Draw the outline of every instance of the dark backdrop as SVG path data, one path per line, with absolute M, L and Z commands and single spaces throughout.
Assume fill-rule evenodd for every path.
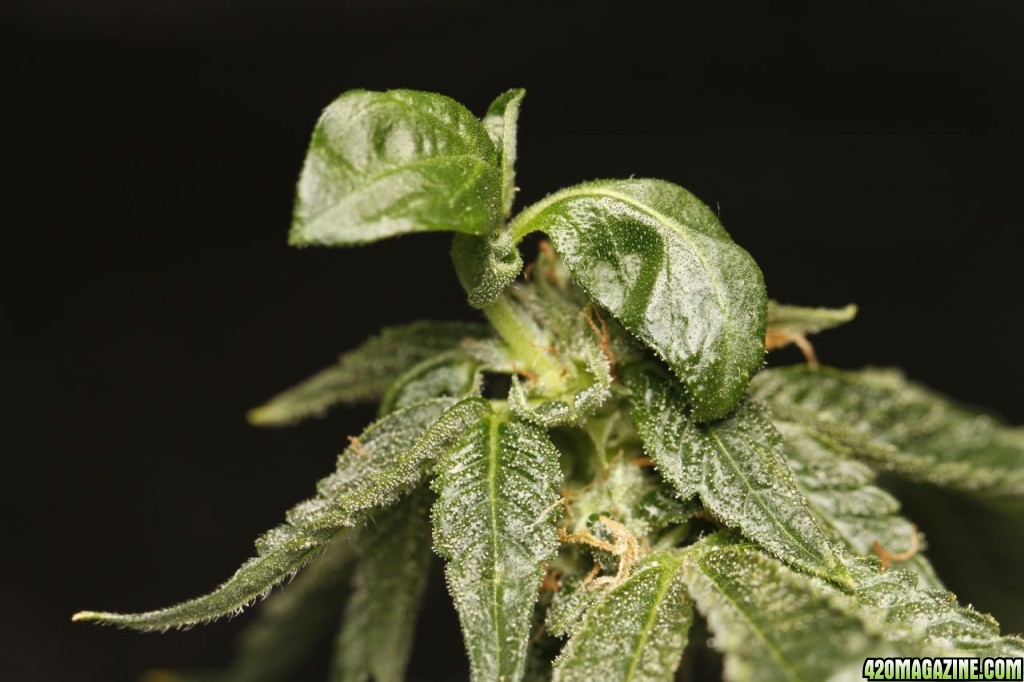
M 417 318 L 469 318 L 441 235 L 407 237 L 355 250 L 290 250 L 285 244 L 295 180 L 317 112 L 346 88 L 408 87 L 440 91 L 481 113 L 493 95 L 511 86 L 526 86 L 519 165 L 520 207 L 561 186 L 596 177 L 655 176 L 681 183 L 718 209 L 730 233 L 760 262 L 773 298 L 805 304 L 861 304 L 858 322 L 817 341 L 823 361 L 846 367 L 899 364 L 914 377 L 1017 422 L 1024 422 L 1021 237 L 1024 6 L 1017 1 L 789 3 L 674 3 L 672 13 L 639 3 L 428 3 L 380 2 L 248 3 L 40 0 L 7 6 L 5 102 L 2 305 L 4 480 L 0 577 L 0 678 L 14 680 L 129 680 L 150 666 L 211 665 L 226 660 L 230 640 L 246 618 L 182 633 L 143 635 L 68 623 L 79 608 L 148 610 L 212 588 L 251 553 L 251 541 L 330 470 L 336 453 L 372 414 L 353 409 L 292 430 L 257 431 L 244 424 L 245 409 L 323 365 L 382 325 Z M 1012 601 L 1021 564 L 995 550 L 977 554 L 946 545 L 945 575 L 962 596 L 1024 630 Z M 458 679 L 465 675 L 454 613 L 435 580 L 413 659 L 417 679 Z M 1000 537 L 1006 522 L 973 513 L 950 497 L 942 503 L 964 537 Z M 928 503 L 909 511 L 927 518 Z

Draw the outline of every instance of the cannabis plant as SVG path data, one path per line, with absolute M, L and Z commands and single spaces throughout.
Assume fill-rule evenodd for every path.
M 349 246 L 414 232 L 454 231 L 451 254 L 459 280 L 487 323 L 421 321 L 384 330 L 331 366 L 250 413 L 252 424 L 277 427 L 322 414 L 333 405 L 377 401 L 380 418 L 348 442 L 314 497 L 288 510 L 285 522 L 256 540 L 256 555 L 210 594 L 161 610 L 132 614 L 84 611 L 73 618 L 145 630 L 180 628 L 235 613 L 302 571 L 267 603 L 244 636 L 236 663 L 211 679 L 254 681 L 285 678 L 319 633 L 341 615 L 332 680 L 403 680 L 432 551 L 443 557 L 474 680 L 670 680 L 677 674 L 689 639 L 703 636 L 723 657 L 729 680 L 817 680 L 860 677 L 867 657 L 910 656 L 1024 657 L 1024 639 L 1002 635 L 993 618 L 957 604 L 923 556 L 924 537 L 875 481 L 878 470 L 993 500 L 1024 496 L 1024 432 L 954 404 L 891 370 L 844 371 L 818 366 L 806 336 L 850 320 L 856 311 L 794 307 L 770 302 L 755 259 L 731 240 L 715 213 L 682 187 L 657 179 L 598 180 L 557 191 L 514 216 L 516 133 L 523 90 L 505 92 L 479 120 L 460 104 L 436 93 L 347 91 L 326 108 L 315 127 L 298 186 L 290 242 L 297 246 Z M 797 343 L 808 362 L 765 370 L 765 351 Z M 525 267 L 519 247 L 533 233 L 536 259 Z

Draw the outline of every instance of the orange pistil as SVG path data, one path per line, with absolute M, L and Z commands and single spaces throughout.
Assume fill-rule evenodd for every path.
M 907 550 L 900 552 L 890 552 L 877 540 L 872 543 L 872 549 L 879 557 L 881 561 L 881 572 L 884 573 L 888 570 L 892 562 L 904 562 L 914 557 L 920 551 L 920 539 L 916 525 L 911 524 L 911 530 L 910 545 Z
M 347 436 L 351 447 L 357 456 L 367 459 L 371 458 L 370 452 L 365 449 L 358 438 L 355 436 Z

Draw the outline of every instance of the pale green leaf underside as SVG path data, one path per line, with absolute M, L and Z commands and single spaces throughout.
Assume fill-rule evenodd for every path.
M 509 216 L 516 192 L 515 179 L 515 164 L 517 152 L 517 129 L 519 110 L 526 91 L 522 89 L 511 89 L 502 94 L 493 101 L 481 122 L 499 153 L 502 172 L 502 200 L 503 216 Z
M 698 425 L 686 411 L 685 400 L 671 378 L 654 368 L 635 366 L 625 372 L 623 379 L 631 394 L 631 408 L 646 451 L 665 478 L 674 485 L 683 499 L 698 495 L 708 510 L 728 526 L 738 529 L 777 557 L 812 573 L 843 583 L 850 581 L 846 571 L 834 553 L 830 542 L 811 514 L 807 502 L 794 480 L 782 452 L 782 438 L 760 407 L 748 401 L 743 401 L 728 418 Z
M 333 405 L 362 403 L 380 399 L 396 379 L 415 365 L 442 352 L 457 348 L 468 339 L 490 338 L 491 332 L 486 325 L 460 322 L 438 321 L 422 321 L 383 329 L 358 347 L 341 355 L 337 364 L 322 371 L 292 388 L 276 396 L 262 406 L 251 410 L 248 417 L 251 424 L 263 426 L 284 426 L 310 417 L 321 416 Z
M 814 307 L 805 307 L 786 305 L 770 300 L 767 309 L 767 328 L 802 334 L 813 334 L 842 325 L 853 320 L 857 313 L 857 306 L 853 304 L 838 309 Z
M 767 402 L 780 418 L 797 422 L 810 432 L 848 447 L 854 455 L 910 478 L 994 498 L 1024 496 L 1024 428 L 1007 428 L 993 418 L 961 407 L 890 370 L 868 370 L 848 372 L 827 368 L 788 367 L 761 372 L 752 385 L 754 395 Z
M 687 632 L 692 621 L 692 614 L 682 575 L 683 560 L 678 550 L 650 555 L 629 579 L 612 589 L 588 609 L 580 626 L 569 640 L 555 664 L 553 679 L 557 682 L 594 682 L 601 680 L 628 682 L 668 681 L 673 679 L 687 641 Z
M 448 560 L 446 574 L 460 619 L 474 681 L 519 680 L 523 674 L 532 613 L 545 561 L 552 559 L 558 542 L 554 526 L 561 475 L 559 456 L 543 431 L 508 414 L 489 411 L 464 433 L 439 462 L 433 486 L 440 496 L 433 510 L 435 551 Z
M 486 403 L 479 399 L 468 399 L 455 404 L 455 399 L 434 399 L 390 414 L 366 429 L 355 444 L 339 455 L 337 472 L 318 483 L 318 496 L 294 507 L 287 514 L 288 523 L 277 527 L 259 538 L 256 543 L 258 556 L 245 564 L 226 582 L 209 594 L 166 609 L 136 614 L 80 612 L 74 620 L 88 620 L 145 630 L 161 630 L 189 625 L 236 613 L 302 567 L 341 529 L 362 521 L 370 510 L 391 505 L 421 480 L 433 458 L 471 423 L 475 422 Z
M 323 111 L 316 125 L 298 184 L 290 241 L 294 245 L 355 245 L 409 232 L 446 230 L 485 235 L 501 220 L 501 173 L 497 153 L 483 126 L 466 108 L 451 99 L 437 94 L 407 90 L 376 92 L 353 90 L 342 94 Z
M 763 362 L 767 299 L 762 274 L 751 256 L 730 239 L 715 214 L 685 189 L 661 180 L 631 180 L 590 182 L 555 193 L 523 211 L 513 222 L 512 230 L 519 236 L 535 231 L 547 232 L 578 284 L 670 365 L 674 373 L 685 383 L 698 422 L 723 416 L 739 401 L 751 377 Z
M 812 513 L 832 539 L 856 555 L 869 555 L 875 542 L 891 553 L 900 554 L 915 548 L 916 526 L 899 514 L 900 503 L 888 493 L 874 485 L 876 474 L 867 465 L 844 456 L 842 449 L 829 441 L 815 438 L 793 423 L 776 421 L 775 425 L 785 438 L 785 453 L 798 485 L 805 495 Z M 919 553 L 899 566 L 912 570 L 931 587 L 942 587 L 928 560 Z
M 353 577 L 353 593 L 349 601 L 336 647 L 334 667 L 331 678 L 333 682 L 400 682 L 405 679 L 405 672 L 412 646 L 417 613 L 429 570 L 431 555 L 431 529 L 428 515 L 430 495 L 421 489 L 390 510 L 375 516 L 361 538 L 362 553 Z

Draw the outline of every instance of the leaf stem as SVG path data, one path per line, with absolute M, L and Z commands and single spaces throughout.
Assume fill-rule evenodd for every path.
M 507 295 L 501 295 L 495 301 L 484 308 L 483 312 L 507 345 L 513 357 L 541 377 L 546 384 L 559 375 L 561 368 L 557 361 L 543 348 L 543 344 L 538 344 L 537 334 L 531 328 L 530 320 L 519 314 Z

